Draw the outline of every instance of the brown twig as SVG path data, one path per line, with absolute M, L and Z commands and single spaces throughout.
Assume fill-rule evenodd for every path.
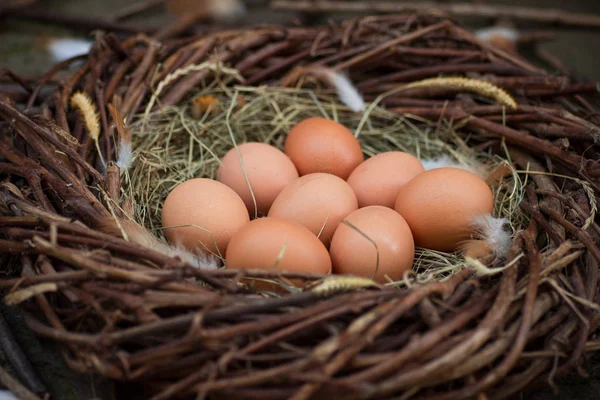
M 362 53 L 350 59 L 335 65 L 334 70 L 342 70 L 347 69 L 384 51 L 400 44 L 409 43 L 412 41 L 428 34 L 448 27 L 448 23 L 445 21 L 434 25 L 428 26 L 418 30 L 383 43 L 368 51 Z
M 4 368 L 0 367 L 0 382 L 6 387 L 21 400 L 42 400 L 37 396 L 15 379 L 9 375 L 7 371 Z
M 163 40 L 175 37 L 183 33 L 199 21 L 206 18 L 207 16 L 206 10 L 202 7 L 196 7 L 177 18 L 174 22 L 163 27 L 154 34 L 154 38 L 158 40 Z
M 532 8 L 504 5 L 496 5 L 465 3 L 445 3 L 426 1 L 415 3 L 383 1 L 350 1 L 272 0 L 271 7 L 277 10 L 300 11 L 313 13 L 334 12 L 377 13 L 426 12 L 436 12 L 456 16 L 488 18 L 508 18 L 520 21 L 566 27 L 585 28 L 600 28 L 600 16 L 580 13 L 575 13 L 564 10 Z
M 444 399 L 463 398 L 467 398 L 483 392 L 494 385 L 506 375 L 516 363 L 527 342 L 530 329 L 533 321 L 534 305 L 536 301 L 541 263 L 541 258 L 538 250 L 534 242 L 534 234 L 536 231 L 535 221 L 532 221 L 528 229 L 523 236 L 527 250 L 529 261 L 529 272 L 526 298 L 523 304 L 522 315 L 519 329 L 516 335 L 516 339 L 509 352 L 500 364 L 474 384 L 467 386 L 460 390 L 433 397 L 440 400 Z
M 28 389 L 20 388 L 17 381 L 12 382 L 19 393 L 27 394 L 27 391 L 30 390 L 36 393 L 42 393 L 46 391 L 36 372 L 25 354 L 16 340 L 3 316 L 0 313 L 0 344 L 4 353 L 15 371 Z M 4 370 L 0 369 L 0 378 L 4 384 L 12 390 L 12 387 L 8 385 L 10 379 Z
M 11 80 L 15 82 L 21 86 L 26 92 L 31 93 L 33 90 L 27 82 L 22 78 L 18 75 L 16 74 L 12 71 L 6 68 L 0 68 L 0 77 L 6 76 Z

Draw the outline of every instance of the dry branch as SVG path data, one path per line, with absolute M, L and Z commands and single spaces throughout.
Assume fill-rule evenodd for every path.
M 300 11 L 314 13 L 337 12 L 372 13 L 398 13 L 405 12 L 434 13 L 452 16 L 506 19 L 565 27 L 584 28 L 600 28 L 600 15 L 577 13 L 559 9 L 530 8 L 526 7 L 503 5 L 492 5 L 480 3 L 447 3 L 424 1 L 416 3 L 412 2 L 384 1 L 360 1 L 296 0 L 272 0 L 270 4 L 273 9 L 278 10 Z

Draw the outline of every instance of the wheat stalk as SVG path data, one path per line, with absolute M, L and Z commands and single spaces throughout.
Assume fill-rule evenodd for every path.
M 517 109 L 517 102 L 504 90 L 488 82 L 475 79 L 460 77 L 435 77 L 411 83 L 403 87 L 404 89 L 417 88 L 456 88 L 478 94 L 493 99 L 498 103 L 512 109 Z
M 371 279 L 361 277 L 337 275 L 331 275 L 318 282 L 311 290 L 314 293 L 325 296 L 340 292 L 360 289 L 370 287 L 381 287 Z
M 71 98 L 70 102 L 72 107 L 78 110 L 89 133 L 94 143 L 103 166 L 107 167 L 101 151 L 99 144 L 100 126 L 99 117 L 94 104 L 87 94 L 80 92 L 76 92 Z

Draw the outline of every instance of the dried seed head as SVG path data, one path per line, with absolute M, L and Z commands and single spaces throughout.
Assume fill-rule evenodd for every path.
M 100 124 L 98 115 L 94 104 L 87 94 L 80 92 L 76 92 L 71 98 L 71 106 L 78 110 L 91 137 L 95 144 L 98 154 L 103 165 L 106 166 L 98 141 L 100 133 Z
M 338 275 L 331 275 L 317 282 L 313 285 L 310 285 L 310 290 L 315 293 L 326 296 L 341 292 L 356 290 L 366 288 L 381 287 L 375 282 L 368 278 L 352 276 Z
M 497 86 L 485 81 L 475 79 L 460 77 L 439 77 L 437 78 L 430 78 L 408 84 L 405 88 L 442 88 L 462 90 L 472 92 L 493 99 L 500 104 L 512 109 L 517 109 L 517 102 L 505 91 Z
M 100 133 L 100 128 L 99 117 L 96 111 L 96 108 L 89 96 L 82 92 L 76 92 L 71 98 L 71 106 L 78 110 L 89 133 L 93 140 L 97 140 Z

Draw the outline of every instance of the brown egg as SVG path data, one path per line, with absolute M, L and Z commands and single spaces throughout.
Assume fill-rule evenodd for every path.
M 277 196 L 285 187 L 298 178 L 298 173 L 292 161 L 279 149 L 264 143 L 246 143 L 238 146 L 240 156 L 234 147 L 223 158 L 222 163 L 217 172 L 217 180 L 232 188 L 243 200 L 251 216 L 255 216 L 256 212 L 260 216 L 267 214 L 273 202 Z M 256 204 L 256 211 L 254 201 L 247 182 L 246 175 L 250 183 Z M 242 168 L 243 161 L 244 171 Z
M 368 159 L 362 163 L 352 172 L 347 181 L 353 189 L 357 196 L 359 207 L 364 207 L 374 205 L 378 205 L 393 208 L 397 197 L 401 187 L 413 178 L 424 171 L 424 167 L 417 158 L 408 153 L 397 151 L 391 151 L 378 154 Z
M 404 272 L 411 268 L 414 260 L 415 247 L 410 228 L 404 219 L 396 212 L 389 208 L 381 206 L 369 206 L 355 211 L 346 217 L 336 230 L 331 241 L 330 252 L 334 272 L 340 274 L 349 274 L 366 277 L 372 277 L 376 282 L 386 283 L 386 276 L 394 281 L 402 279 Z
M 422 173 L 410 181 L 401 188 L 395 204 L 395 210 L 404 217 L 411 229 L 417 246 L 445 252 L 455 251 L 461 242 L 470 238 L 472 231 L 472 218 L 485 213 L 491 213 L 494 205 L 493 193 L 486 182 L 473 173 L 457 168 L 437 168 Z
M 303 272 L 325 274 L 329 273 L 331 269 L 331 262 L 328 252 L 321 242 L 307 229 L 301 225 L 292 221 L 278 218 L 267 217 L 254 220 L 247 224 L 232 237 L 228 249 L 226 259 L 226 268 L 245 269 L 272 269 L 276 268 L 285 271 Z
M 293 162 L 301 176 L 319 172 L 332 174 L 346 180 L 350 174 L 364 159 L 360 144 L 351 131 L 344 126 L 334 121 L 318 117 L 314 117 L 303 120 L 291 129 L 286 139 L 284 150 Z
M 167 238 L 171 243 L 180 244 L 191 250 L 202 250 L 224 256 L 230 239 L 240 228 L 249 222 L 249 215 L 243 201 L 232 189 L 221 183 L 210 179 L 196 178 L 184 182 L 175 187 L 168 195 L 163 205 L 162 214 L 162 223 Z
M 277 217 L 292 220 L 304 226 L 320 238 L 323 243 L 328 247 L 331 238 L 338 225 L 345 217 L 358 208 L 356 196 L 350 186 L 344 180 L 333 175 L 321 173 L 315 173 L 301 177 L 285 188 L 276 199 L 269 212 L 269 217 Z

